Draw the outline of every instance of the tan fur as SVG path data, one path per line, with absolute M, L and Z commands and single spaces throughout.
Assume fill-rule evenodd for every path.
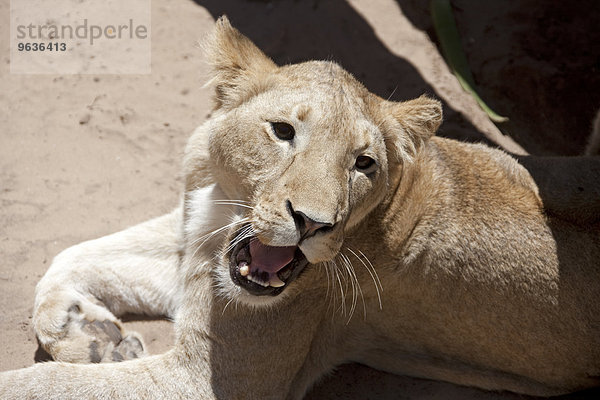
M 585 150 L 585 154 L 589 156 L 600 156 L 600 111 L 599 109 L 594 118 L 592 128 L 592 132 L 590 136 Z
M 327 61 L 277 67 L 223 18 L 218 21 L 215 36 L 207 45 L 215 69 L 216 107 L 212 116 L 190 139 L 184 160 L 185 194 L 182 207 L 170 214 L 96 241 L 83 243 L 60 254 L 37 288 L 35 324 L 41 343 L 56 358 L 76 362 L 89 362 L 88 355 L 59 350 L 67 338 L 78 337 L 77 348 L 119 346 L 117 334 L 106 338 L 81 330 L 81 320 L 118 322 L 117 316 L 134 311 L 175 317 L 177 341 L 172 352 L 114 364 L 79 365 L 52 363 L 0 374 L 1 399 L 43 398 L 300 399 L 317 379 L 342 362 L 356 361 L 387 371 L 489 389 L 540 395 L 560 394 L 600 384 L 600 237 L 597 222 L 575 224 L 546 214 L 544 200 L 530 174 L 513 157 L 488 147 L 432 137 L 441 122 L 440 102 L 424 97 L 398 104 L 377 98 L 340 67 Z M 246 222 L 263 243 L 280 246 L 297 245 L 312 264 L 278 296 L 254 296 L 231 281 L 226 248 Z M 302 239 L 287 204 L 314 220 L 332 224 L 332 228 Z M 294 143 L 275 138 L 269 122 L 287 122 L 296 128 Z M 367 174 L 353 165 L 360 154 L 376 159 L 378 166 Z M 129 358 L 145 355 L 134 351 Z

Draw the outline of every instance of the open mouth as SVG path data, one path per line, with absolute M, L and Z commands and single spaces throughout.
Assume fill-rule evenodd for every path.
M 297 246 L 283 247 L 268 246 L 261 243 L 255 236 L 243 240 L 235 246 L 230 255 L 230 273 L 232 281 L 237 285 L 243 288 L 253 295 L 260 296 L 268 295 L 275 296 L 280 294 L 304 269 L 309 262 Z

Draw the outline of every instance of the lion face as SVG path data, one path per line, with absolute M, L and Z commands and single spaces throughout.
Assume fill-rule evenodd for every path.
M 329 62 L 311 62 L 281 67 L 275 65 L 250 42 L 222 19 L 218 24 L 212 49 L 215 68 L 217 107 L 213 116 L 203 127 L 207 131 L 211 174 L 228 198 L 240 205 L 239 223 L 233 225 L 226 241 L 220 267 L 221 284 L 232 293 L 254 302 L 256 296 L 277 296 L 286 290 L 309 265 L 333 260 L 342 247 L 346 233 L 361 222 L 384 198 L 389 186 L 390 165 L 398 166 L 414 153 L 422 141 L 435 131 L 419 120 L 417 124 L 409 117 L 404 125 L 395 115 L 407 111 L 430 112 L 433 107 L 440 119 L 439 103 L 422 97 L 414 103 L 394 103 L 385 101 L 370 93 L 349 74 L 336 64 Z
M 346 77 L 344 71 L 331 63 L 314 63 L 310 65 L 284 67 L 273 76 L 272 87 L 248 100 L 242 107 L 223 111 L 214 125 L 209 138 L 210 157 L 215 166 L 214 173 L 228 198 L 247 202 L 246 217 L 250 222 L 232 234 L 232 241 L 238 242 L 227 256 L 233 281 L 251 293 L 258 295 L 281 293 L 308 262 L 313 264 L 334 259 L 342 245 L 345 231 L 362 220 L 367 213 L 380 202 L 387 186 L 387 153 L 382 133 L 367 112 L 365 101 L 356 95 L 357 90 L 339 81 L 339 76 Z M 318 70 L 323 77 L 298 85 L 294 83 L 299 69 Z

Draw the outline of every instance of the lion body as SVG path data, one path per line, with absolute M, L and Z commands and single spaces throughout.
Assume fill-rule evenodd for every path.
M 99 363 L 95 365 L 50 363 L 0 374 L 1 398 L 228 398 L 300 399 L 321 376 L 344 362 L 360 362 L 382 370 L 483 388 L 539 395 L 562 394 L 600 384 L 600 236 L 597 223 L 577 224 L 547 215 L 535 181 L 517 161 L 500 150 L 432 137 L 441 120 L 440 104 L 424 97 L 405 103 L 387 102 L 373 95 L 333 63 L 313 62 L 279 68 L 222 19 L 210 49 L 215 70 L 216 111 L 191 137 L 184 162 L 185 194 L 181 207 L 167 215 L 109 236 L 75 246 L 58 255 L 37 288 L 33 322 L 41 345 L 58 361 Z M 232 263 L 244 226 L 252 226 L 252 239 L 273 247 L 297 246 L 310 265 L 286 281 L 282 292 L 239 281 L 239 267 Z M 176 344 L 167 354 L 145 357 L 142 337 L 122 329 L 118 316 L 132 312 L 175 318 Z M 273 136 L 272 124 L 286 121 L 295 128 L 294 141 Z M 251 291 L 272 290 L 271 295 L 256 295 Z M 308 232 L 307 223 L 320 226 Z

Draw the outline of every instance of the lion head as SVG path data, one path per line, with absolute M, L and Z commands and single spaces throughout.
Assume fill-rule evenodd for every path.
M 339 253 L 346 235 L 352 230 L 361 235 L 360 225 L 374 208 L 381 204 L 389 190 L 391 177 L 416 155 L 423 144 L 436 130 L 442 121 L 440 102 L 424 97 L 401 103 L 387 101 L 371 93 L 350 74 L 333 62 L 315 61 L 279 67 L 223 17 L 217 21 L 216 30 L 207 47 L 214 74 L 215 109 L 211 117 L 192 138 L 186 156 L 187 189 L 195 187 L 205 174 L 209 174 L 225 196 L 239 206 L 238 224 L 231 224 L 217 268 L 223 285 L 229 293 L 255 303 L 256 298 L 273 299 L 288 289 L 309 265 L 330 261 Z M 196 153 L 207 150 L 209 156 L 201 161 Z

